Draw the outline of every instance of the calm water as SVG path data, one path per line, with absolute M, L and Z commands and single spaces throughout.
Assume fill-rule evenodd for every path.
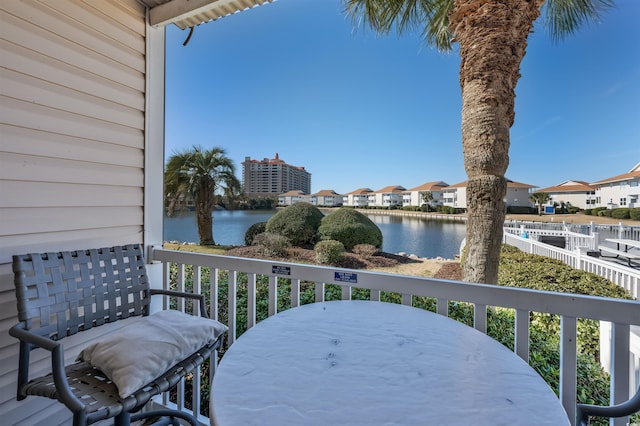
M 381 229 L 383 236 L 383 251 L 391 253 L 405 252 L 428 258 L 442 257 L 451 259 L 458 253 L 461 242 L 465 235 L 465 223 L 453 223 L 409 217 L 370 215 L 369 218 Z M 244 245 L 244 234 L 251 225 L 258 222 L 267 221 L 276 211 L 214 211 L 213 230 L 213 236 L 217 244 L 226 245 Z M 195 213 L 189 212 L 169 218 L 165 216 L 164 223 L 164 237 L 165 241 L 198 242 L 198 237 Z

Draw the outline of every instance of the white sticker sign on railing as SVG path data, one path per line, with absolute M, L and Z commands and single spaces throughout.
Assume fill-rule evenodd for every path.
M 357 283 L 357 273 L 343 272 L 336 272 L 335 271 L 334 276 L 335 281 L 342 282 L 353 283 L 353 284 Z

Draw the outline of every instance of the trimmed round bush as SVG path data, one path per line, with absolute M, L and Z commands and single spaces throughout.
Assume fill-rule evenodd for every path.
M 266 232 L 281 235 L 285 237 L 294 245 L 299 246 L 307 244 L 313 244 L 316 240 L 317 236 L 317 232 L 324 215 L 319 209 L 309 203 L 299 202 L 285 208 L 279 211 L 267 221 L 266 228 Z
M 285 254 L 285 250 L 291 245 L 288 239 L 281 235 L 266 232 L 264 233 L 258 234 L 254 237 L 252 245 L 259 247 L 263 255 L 270 256 L 281 256 Z
M 630 217 L 630 209 L 628 208 L 617 208 L 612 211 L 612 217 L 618 219 L 629 219 Z
M 371 257 L 379 251 L 379 249 L 373 245 L 369 244 L 358 244 L 353 247 L 352 252 L 362 257 L 367 258 Z
M 259 222 L 250 226 L 245 233 L 244 239 L 245 245 L 249 246 L 253 244 L 253 241 L 256 235 L 266 232 L 266 222 Z
M 323 240 L 319 242 L 314 246 L 315 255 L 317 263 L 328 264 L 332 264 L 338 262 L 342 258 L 345 251 L 345 247 L 341 242 L 334 240 Z
M 378 248 L 382 247 L 383 238 L 382 233 L 378 227 L 365 215 L 355 210 L 341 208 L 324 217 L 320 226 L 318 232 L 322 240 L 336 240 L 341 242 L 344 246 L 346 250 L 352 250 L 355 245 L 362 244 L 370 244 Z
M 633 220 L 640 221 L 640 208 L 634 208 L 630 210 L 630 219 Z

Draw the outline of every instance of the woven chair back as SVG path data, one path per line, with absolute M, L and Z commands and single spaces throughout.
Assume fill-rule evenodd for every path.
M 19 320 L 25 324 L 25 328 L 44 337 L 56 340 L 96 326 L 137 315 L 148 315 L 149 301 L 149 285 L 141 245 L 128 245 L 116 247 L 78 251 L 19 255 L 13 256 L 13 263 Z

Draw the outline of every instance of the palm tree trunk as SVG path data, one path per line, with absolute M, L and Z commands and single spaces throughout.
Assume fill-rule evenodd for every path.
M 215 245 L 215 242 L 213 238 L 213 212 L 215 205 L 214 189 L 209 186 L 208 181 L 204 181 L 200 186 L 197 197 L 196 206 L 196 211 L 198 230 L 200 245 Z
M 504 197 L 506 193 L 506 183 L 505 174 L 508 166 L 509 132 L 514 120 L 515 87 L 520 76 L 519 67 L 526 50 L 527 40 L 535 19 L 539 16 L 543 0 L 456 0 L 455 8 L 450 20 L 453 33 L 460 47 L 461 66 L 460 71 L 460 82 L 462 93 L 462 139 L 465 169 L 468 175 L 467 198 L 467 211 L 466 252 L 463 270 L 463 279 L 470 282 L 497 283 L 499 258 L 502 239 L 505 213 Z

